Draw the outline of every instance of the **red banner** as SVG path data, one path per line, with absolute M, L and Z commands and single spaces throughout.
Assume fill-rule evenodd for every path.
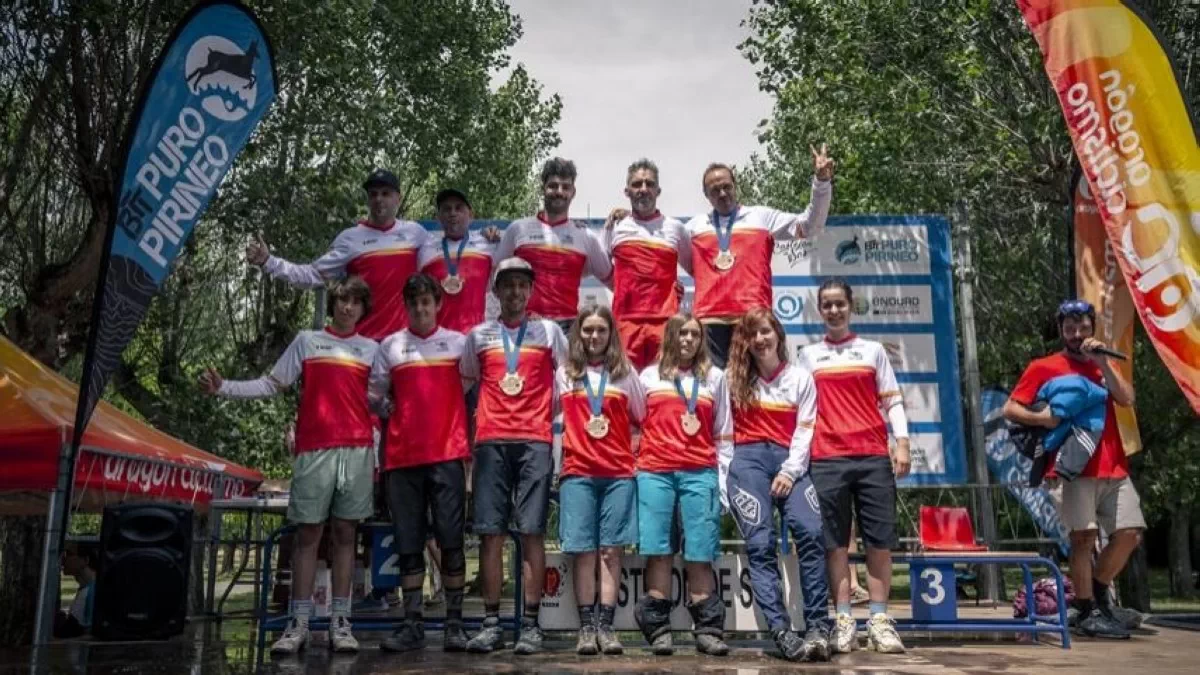
M 1047 74 L 1056 91 L 1080 162 L 1104 225 L 1114 258 L 1120 267 L 1141 320 L 1156 349 L 1194 409 L 1200 414 L 1200 142 L 1168 53 L 1139 7 L 1133 2 L 1117 0 L 1018 0 L 1018 5 L 1043 54 Z

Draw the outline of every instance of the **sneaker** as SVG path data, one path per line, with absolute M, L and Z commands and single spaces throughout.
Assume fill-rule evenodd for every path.
M 619 655 L 623 653 L 623 647 L 611 625 L 600 625 L 597 629 L 597 641 L 600 651 L 606 655 Z
M 466 651 L 473 653 L 489 653 L 504 646 L 503 633 L 498 618 L 491 617 L 485 619 L 479 632 L 467 642 Z
M 868 591 L 861 587 L 853 587 L 851 590 L 850 598 L 852 606 L 859 606 L 868 604 L 870 597 Z
M 541 652 L 544 640 L 544 634 L 541 628 L 537 624 L 530 621 L 523 620 L 518 640 L 514 648 L 514 653 L 518 655 L 532 655 Z
M 357 615 L 362 614 L 369 615 L 386 614 L 389 610 L 390 606 L 386 596 L 379 596 L 369 595 L 352 604 L 352 614 Z
M 426 646 L 424 624 L 414 620 L 406 620 L 401 623 L 400 628 L 395 631 L 393 635 L 383 641 L 380 646 L 383 650 L 400 653 L 422 649 Z
M 281 637 L 272 645 L 271 650 L 272 654 L 279 655 L 289 655 L 294 654 L 305 647 L 310 637 L 310 632 L 307 626 L 302 626 L 294 620 L 291 620 Z
M 654 655 L 659 656 L 669 656 L 673 654 L 673 640 L 672 633 L 668 631 L 657 637 L 651 644 L 651 650 Z
M 803 640 L 801 654 L 801 660 L 807 662 L 824 662 L 830 660 L 830 647 L 826 631 L 816 626 L 812 626 L 807 630 Z
M 795 632 L 789 629 L 780 629 L 773 632 L 774 641 L 785 659 L 791 661 L 799 661 L 802 655 L 803 642 L 799 635 Z
M 1101 609 L 1096 608 L 1087 616 L 1081 619 L 1078 624 L 1078 631 L 1086 636 L 1107 639 L 1127 639 L 1131 637 L 1130 633 L 1120 622 L 1106 614 Z
M 867 647 L 881 653 L 905 653 L 905 648 L 896 631 L 893 619 L 884 613 L 877 613 L 870 618 L 867 625 L 867 636 L 868 640 Z
M 463 627 L 463 623 L 461 619 L 449 619 L 445 621 L 444 629 L 443 652 L 463 652 L 467 649 L 469 638 Z
M 340 653 L 355 652 L 359 651 L 359 643 L 352 633 L 351 624 L 346 616 L 336 616 L 330 622 L 328 630 L 328 640 L 329 646 L 332 651 Z
M 1073 606 L 1069 606 L 1067 612 L 1067 623 L 1068 627 L 1073 628 L 1077 627 L 1080 615 L 1079 609 Z
M 1140 628 L 1146 616 L 1134 609 L 1123 607 L 1113 607 L 1110 613 L 1112 617 L 1126 629 L 1131 631 Z
M 705 633 L 695 635 L 697 652 L 704 654 L 714 656 L 724 656 L 728 654 L 730 649 L 726 642 L 719 636 Z
M 597 630 L 595 626 L 591 624 L 583 624 L 579 629 L 575 651 L 579 655 L 589 656 L 598 654 L 600 650 L 597 640 Z
M 850 614 L 838 614 L 833 632 L 831 649 L 835 653 L 849 653 L 859 648 L 857 632 L 857 625 L 855 620 Z

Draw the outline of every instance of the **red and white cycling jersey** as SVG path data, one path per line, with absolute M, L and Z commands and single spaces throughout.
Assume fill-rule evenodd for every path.
M 598 238 L 583 224 L 566 218 L 552 223 L 545 220 L 545 214 L 540 212 L 537 216 L 513 221 L 504 232 L 494 258 L 498 262 L 515 255 L 525 260 L 534 268 L 535 279 L 527 310 L 532 315 L 555 320 L 573 319 L 578 312 L 580 283 L 585 275 L 590 275 L 605 283 L 609 282 L 612 274 L 612 265 Z
M 585 430 L 592 415 L 589 398 L 582 380 L 569 380 L 565 367 L 560 366 L 556 374 L 556 389 L 562 414 L 563 428 L 563 450 L 561 475 L 612 478 L 625 478 L 634 476 L 635 460 L 632 448 L 632 426 L 640 425 L 646 413 L 645 392 L 635 371 L 618 380 L 607 381 L 601 404 L 601 413 L 609 422 L 608 433 L 602 438 L 594 438 Z M 602 369 L 588 366 L 586 373 L 594 392 L 598 394 Z
M 407 328 L 384 340 L 375 359 L 370 378 L 370 397 L 373 402 L 389 396 L 395 406 L 388 423 L 382 469 L 386 470 L 424 465 L 469 457 L 464 389 L 460 366 L 467 338 L 461 333 L 440 327 L 427 336 L 419 336 Z
M 678 374 L 683 395 L 679 393 L 673 378 L 665 380 L 660 377 L 658 365 L 652 365 L 642 371 L 640 378 L 646 390 L 647 408 L 639 449 L 638 469 L 652 472 L 673 472 L 718 467 L 718 457 L 732 453 L 733 427 L 725 375 L 719 368 L 710 367 L 706 378 L 700 382 L 696 399 L 695 414 L 700 422 L 700 429 L 693 435 L 687 435 L 680 419 L 688 412 L 684 395 L 691 396 L 695 376 L 691 370 L 683 370 Z
M 372 291 L 372 311 L 358 323 L 358 329 L 361 334 L 376 340 L 380 340 L 407 326 L 407 317 L 402 295 L 403 286 L 417 269 L 417 253 L 429 236 L 425 229 L 415 222 L 396 220 L 388 228 L 378 228 L 364 221 L 344 230 L 336 237 L 328 251 L 312 263 L 298 265 L 271 255 L 262 268 L 273 277 L 284 279 L 294 286 L 313 288 L 324 286 L 328 281 L 351 275 L 360 275 Z
M 479 232 L 469 232 L 460 259 L 458 255 L 458 247 L 462 240 L 448 240 L 450 261 L 457 261 L 457 275 L 462 279 L 463 287 L 458 294 L 443 293 L 441 309 L 438 314 L 438 324 L 446 328 L 464 333 L 485 320 L 486 300 L 497 244 L 489 241 Z M 419 270 L 431 276 L 440 283 L 450 274 L 442 242 L 445 237 L 443 232 L 432 233 L 419 253 Z
M 295 431 L 295 454 L 337 447 L 373 447 L 373 425 L 368 407 L 367 389 L 369 376 L 378 348 L 376 341 L 356 333 L 340 335 L 327 328 L 321 331 L 309 330 L 301 331 L 277 361 L 269 375 L 250 381 L 224 381 L 218 394 L 234 398 L 256 398 L 274 395 L 301 380 L 302 384 Z
M 821 341 L 804 347 L 801 354 L 804 366 L 813 374 L 818 394 L 817 405 L 817 421 L 813 443 L 813 460 L 847 456 L 888 455 L 887 429 L 882 411 L 904 404 L 897 380 L 884 348 L 880 343 L 851 334 L 839 342 L 831 342 L 828 337 Z
M 565 362 L 567 351 L 566 339 L 560 327 L 552 321 L 541 319 L 526 319 L 526 331 L 520 347 L 516 372 L 523 382 L 519 395 L 509 395 L 502 390 L 500 384 L 508 369 L 501 332 L 506 331 L 513 346 L 520 326 L 507 326 L 499 320 L 486 321 L 468 332 L 461 367 L 464 378 L 479 380 L 480 392 L 476 416 L 476 443 L 502 441 L 532 441 L 550 443 L 554 404 L 555 373 L 559 365 Z
M 753 404 L 745 408 L 735 407 L 733 413 L 735 444 L 769 443 L 789 449 L 789 456 L 779 470 L 795 480 L 807 472 L 814 425 L 817 418 L 817 392 L 811 375 L 803 368 L 794 364 L 782 364 L 770 378 L 756 378 L 756 398 Z
M 773 304 L 771 264 L 775 241 L 795 238 L 797 226 L 801 228 L 804 238 L 812 238 L 823 229 L 830 205 L 832 192 L 831 182 L 814 180 L 812 186 L 812 201 L 803 213 L 792 214 L 761 206 L 740 206 L 734 214 L 729 249 L 734 256 L 733 266 L 726 270 L 718 269 L 715 262 L 720 251 L 719 238 L 713 222 L 714 211 L 698 215 L 686 223 L 685 230 L 690 240 L 690 249 L 684 254 L 683 265 L 695 278 L 695 298 L 693 311 L 699 319 L 730 322 L 756 307 L 772 308 Z M 720 216 L 718 221 L 723 232 L 728 226 L 728 217 Z
M 680 221 L 667 217 L 656 211 L 649 220 L 640 220 L 632 213 L 617 223 L 604 236 L 605 248 L 612 258 L 613 268 L 613 292 L 612 311 L 616 319 L 667 319 L 679 310 L 680 299 L 676 293 L 680 248 L 687 245 L 688 237 Z

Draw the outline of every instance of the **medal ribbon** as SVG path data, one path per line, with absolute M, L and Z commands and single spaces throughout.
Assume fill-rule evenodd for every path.
M 457 276 L 459 262 L 460 262 L 469 237 L 469 233 L 463 236 L 458 245 L 457 252 L 453 260 L 451 259 L 448 238 L 443 237 L 442 242 L 443 253 L 449 276 Z
M 506 369 L 508 374 L 516 374 L 520 350 L 526 332 L 527 320 L 523 319 L 520 325 L 515 341 L 515 346 L 509 336 L 507 327 L 501 324 L 500 329 L 506 362 Z
M 590 380 L 589 374 L 585 371 L 583 380 L 593 418 L 601 416 L 603 399 L 608 379 L 608 371 L 605 367 L 601 372 L 598 390 L 593 390 Z
M 693 377 L 693 383 L 691 389 L 691 393 L 690 397 L 684 394 L 680 377 L 677 375 L 674 379 L 674 384 L 677 391 L 684 400 L 686 404 L 688 414 L 695 415 L 698 400 L 699 386 L 699 381 L 698 377 Z
M 720 252 L 728 252 L 730 245 L 733 226 L 738 210 L 736 206 L 729 216 L 726 227 L 723 231 L 720 225 L 719 214 L 714 208 L 712 215 L 713 226 L 716 233 Z

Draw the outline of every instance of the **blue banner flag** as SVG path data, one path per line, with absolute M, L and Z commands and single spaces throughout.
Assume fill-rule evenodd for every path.
M 96 295 L 74 431 L 71 472 L 84 429 L 116 365 L 179 254 L 234 161 L 269 108 L 277 92 L 273 50 L 265 30 L 246 6 L 231 0 L 212 0 L 195 5 L 172 31 L 140 91 L 124 141 L 122 168 L 118 171 L 114 194 L 119 195 L 114 215 L 109 224 Z

